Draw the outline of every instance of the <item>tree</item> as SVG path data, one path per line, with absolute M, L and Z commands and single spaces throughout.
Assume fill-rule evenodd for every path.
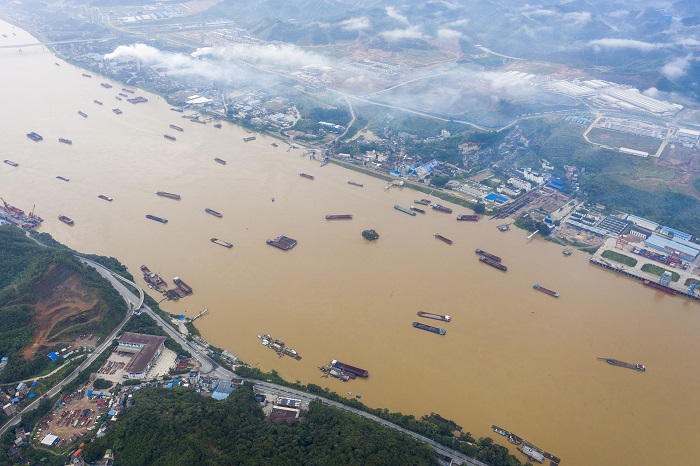
M 475 204 L 474 209 L 473 209 L 476 214 L 483 214 L 485 211 L 485 205 L 483 202 L 479 202 Z

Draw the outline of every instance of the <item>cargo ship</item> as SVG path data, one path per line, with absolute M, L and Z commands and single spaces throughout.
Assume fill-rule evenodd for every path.
M 434 237 L 450 245 L 454 244 L 452 240 L 445 237 L 440 234 L 435 234 Z
M 209 208 L 205 208 L 205 212 L 217 217 L 221 218 L 222 216 L 222 214 L 214 210 Z
M 233 244 L 216 238 L 211 238 L 211 242 L 227 248 L 232 248 L 233 246 Z
M 146 218 L 162 223 L 167 223 L 168 221 L 167 219 L 159 217 L 149 214 L 148 215 L 147 213 Z
M 368 371 L 360 368 L 343 363 L 336 360 L 331 360 L 331 366 L 345 372 L 361 377 L 365 378 L 369 375 Z
M 267 240 L 266 242 L 267 244 L 283 250 L 287 250 L 291 249 L 297 245 L 297 241 L 291 238 L 287 237 L 282 234 L 273 240 Z
M 477 215 L 458 215 L 457 217 L 457 221 L 477 221 L 479 220 L 479 216 Z
M 102 195 L 98 195 L 98 198 L 105 200 L 110 202 L 113 201 L 113 198 L 107 196 L 100 194 Z
M 256 140 L 256 137 L 254 136 L 250 136 L 248 137 L 244 137 L 243 140 L 244 142 L 248 142 Z
M 450 214 L 454 211 L 450 208 L 446 207 L 439 204 L 434 204 L 433 206 L 432 204 L 432 209 L 442 212 Z
M 214 160 L 215 161 L 221 164 L 226 165 L 227 162 L 224 160 L 218 157 L 215 157 Z
M 16 167 L 20 165 L 10 160 L 6 159 L 3 162 L 11 166 Z
M 88 74 L 84 73 L 82 73 L 82 75 L 83 77 L 92 78 L 92 76 Z
M 418 213 L 425 214 L 425 210 L 418 208 L 414 206 L 411 206 L 410 209 L 411 210 Z
M 59 214 L 58 219 L 68 225 L 74 225 L 74 220 L 64 215 L 60 215 Z
M 540 291 L 553 297 L 559 298 L 559 293 L 548 289 L 543 287 L 538 284 L 534 284 L 533 287 L 536 290 Z
M 176 138 L 174 136 L 166 134 L 164 134 L 164 138 L 165 138 L 172 141 L 176 141 Z
M 480 256 L 479 260 L 484 263 L 498 269 L 502 271 L 507 271 L 507 266 L 504 265 L 498 262 L 492 260 L 484 256 Z
M 149 102 L 148 101 L 148 99 L 141 96 L 137 96 L 132 98 L 127 98 L 127 102 L 134 104 L 143 103 Z
M 352 219 L 354 215 L 348 214 L 340 214 L 338 215 L 327 215 L 325 216 L 326 220 L 333 220 Z
M 670 295 L 675 295 L 679 292 L 666 286 L 662 285 L 658 283 L 652 282 L 648 280 L 643 280 L 642 284 L 645 286 L 652 288 Z
M 398 205 L 394 205 L 394 209 L 395 209 L 402 212 L 415 217 L 416 213 L 410 210 Z
M 171 124 L 168 126 L 172 129 L 182 132 L 184 132 L 184 129 L 181 127 Z
M 93 102 L 96 104 L 101 105 L 102 105 L 104 104 L 100 101 L 95 99 Z
M 117 115 L 124 113 L 118 108 L 113 108 L 112 110 L 115 114 L 119 114 Z
M 69 179 L 62 176 L 56 176 L 57 179 L 67 182 L 70 181 Z
M 162 197 L 166 197 L 177 200 L 181 199 L 181 196 L 178 194 L 171 193 L 162 191 L 157 191 L 156 193 L 157 195 Z
M 605 358 L 597 357 L 598 360 L 606 361 L 608 364 L 620 367 L 631 369 L 642 372 L 645 372 L 646 369 L 644 365 L 640 364 L 633 364 L 621 361 L 611 358 Z
M 100 86 L 107 89 L 112 88 L 113 86 L 107 83 L 101 83 Z
M 87 114 L 81 111 L 76 112 L 81 116 L 85 118 L 89 117 L 88 116 Z
M 414 321 L 412 324 L 413 327 L 419 329 L 431 332 L 437 334 L 441 335 L 445 335 L 446 334 L 446 330 L 442 328 L 439 328 L 431 326 L 417 322 Z
M 424 312 L 420 311 L 416 314 L 420 317 L 428 318 L 436 320 L 438 320 L 446 322 L 450 322 L 452 318 L 448 315 L 440 315 L 432 313 Z
M 71 140 L 64 138 L 59 138 L 58 141 L 65 144 L 72 145 L 72 140 Z
M 477 249 L 476 248 L 475 253 L 487 258 L 495 262 L 501 262 L 501 258 L 492 254 L 489 253 L 481 249 Z
M 301 172 L 300 171 L 299 176 L 312 180 L 314 180 L 315 177 L 312 175 L 307 174 L 303 172 Z
M 192 294 L 193 290 L 193 289 L 178 277 L 174 277 L 173 279 L 173 283 L 179 288 L 187 294 Z
M 34 141 L 42 141 L 43 139 L 43 137 L 37 133 L 35 132 L 29 132 L 31 133 L 27 133 L 26 136 Z
M 430 205 L 431 203 L 431 201 L 427 199 L 421 199 L 417 200 L 414 200 L 414 203 L 422 205 Z
M 346 182 L 350 185 L 356 186 L 359 187 L 363 187 L 363 184 L 352 181 L 351 181 Z

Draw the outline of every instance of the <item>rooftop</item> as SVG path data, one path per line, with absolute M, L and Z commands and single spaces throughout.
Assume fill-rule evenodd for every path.
M 119 344 L 141 345 L 142 347 L 129 366 L 128 371 L 132 373 L 141 373 L 145 371 L 160 347 L 166 339 L 166 337 L 125 332 L 117 340 Z

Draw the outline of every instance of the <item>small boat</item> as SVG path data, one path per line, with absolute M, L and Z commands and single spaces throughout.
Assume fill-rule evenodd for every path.
M 214 160 L 215 161 L 221 164 L 226 165 L 227 162 L 224 160 L 218 157 L 215 157 Z
M 425 210 L 419 208 L 414 206 L 411 206 L 410 209 L 411 210 L 418 213 L 425 214 Z
M 58 138 L 59 142 L 70 145 L 72 145 L 72 140 L 67 139 L 63 138 Z
M 646 368 L 643 364 L 636 364 L 628 363 L 611 358 L 605 358 L 597 357 L 598 360 L 606 361 L 608 364 L 620 367 L 631 369 L 642 372 L 645 372 Z
M 227 248 L 232 248 L 233 246 L 233 244 L 216 238 L 211 238 L 211 242 Z
M 179 112 L 179 113 L 183 113 L 184 111 L 185 110 L 181 108 L 177 108 L 173 107 L 169 109 L 172 111 Z
M 209 208 L 205 208 L 205 212 L 217 217 L 221 218 L 222 216 L 222 214 L 214 210 Z
M 113 86 L 107 83 L 101 83 L 100 86 L 107 89 L 112 88 Z
M 16 167 L 20 165 L 10 160 L 6 159 L 2 162 L 11 166 Z
M 123 91 L 131 94 L 134 94 L 134 91 L 130 89 L 126 88 L 122 88 Z
M 69 179 L 62 176 L 56 176 L 57 179 L 67 182 L 70 181 Z
M 336 220 L 347 219 L 351 219 L 354 217 L 350 214 L 341 214 L 339 215 L 327 215 L 325 216 L 326 220 Z
M 218 129 L 221 129 L 222 128 L 222 124 L 220 123 L 216 123 L 212 126 Z
M 346 182 L 350 185 L 356 186 L 359 187 L 363 187 L 363 184 L 352 181 L 351 181 Z
M 416 313 L 420 317 L 428 318 L 436 320 L 438 320 L 446 322 L 450 322 L 452 318 L 448 315 L 439 315 L 437 314 L 420 311 Z
M 497 226 L 497 229 L 502 232 L 505 232 L 510 230 L 509 224 L 502 224 Z
M 59 220 L 68 225 L 74 225 L 74 221 L 70 218 L 64 215 L 59 215 L 58 218 Z
M 453 241 L 439 234 L 435 234 L 434 237 L 450 245 L 454 244 L 453 243 Z
M 124 113 L 118 108 L 113 108 L 112 110 L 114 113 L 118 115 Z
M 162 223 L 167 223 L 168 221 L 167 219 L 159 217 L 149 214 L 148 215 L 147 213 L 146 218 Z
M 103 104 L 102 102 L 98 100 L 97 100 L 92 101 L 96 104 L 100 105 L 104 105 Z
M 166 134 L 164 134 L 164 138 L 172 141 L 176 141 L 176 138 L 174 136 Z
M 543 287 L 538 284 L 534 284 L 533 287 L 535 289 L 551 296 L 554 297 L 558 298 L 559 297 L 559 293 L 548 289 Z
M 302 172 L 298 174 L 300 175 L 299 176 L 312 180 L 314 180 L 315 177 L 312 175 L 307 174 L 303 172 Z
M 507 431 L 495 425 L 492 425 L 492 430 L 497 433 L 501 435 L 505 436 L 509 433 Z
M 98 195 L 98 198 L 105 200 L 110 202 L 113 201 L 113 198 L 107 196 L 100 194 L 102 195 Z
M 410 210 L 398 205 L 394 205 L 394 209 L 412 216 L 416 216 L 416 213 Z
M 57 62 L 55 62 L 56 67 L 57 66 L 59 66 L 61 65 Z M 3 37 L 6 37 L 4 34 Z
M 85 118 L 89 117 L 88 116 L 87 114 L 81 111 L 76 112 L 81 116 Z
M 125 98 L 129 96 L 128 95 L 124 93 L 119 93 L 118 95 Z
M 181 127 L 171 124 L 168 126 L 172 129 L 182 132 L 184 132 L 184 129 Z

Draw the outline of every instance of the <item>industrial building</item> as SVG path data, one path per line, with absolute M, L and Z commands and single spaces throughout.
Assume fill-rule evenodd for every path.
M 668 239 L 658 235 L 653 234 L 645 240 L 645 245 L 649 248 L 655 249 L 669 255 L 673 254 L 677 254 L 684 260 L 690 262 L 694 260 L 700 253 L 700 245 L 681 239 Z
M 162 352 L 164 348 L 165 337 L 126 332 L 117 339 L 119 350 L 132 353 L 136 353 L 125 369 L 125 378 L 134 379 L 144 379 L 151 368 Z

